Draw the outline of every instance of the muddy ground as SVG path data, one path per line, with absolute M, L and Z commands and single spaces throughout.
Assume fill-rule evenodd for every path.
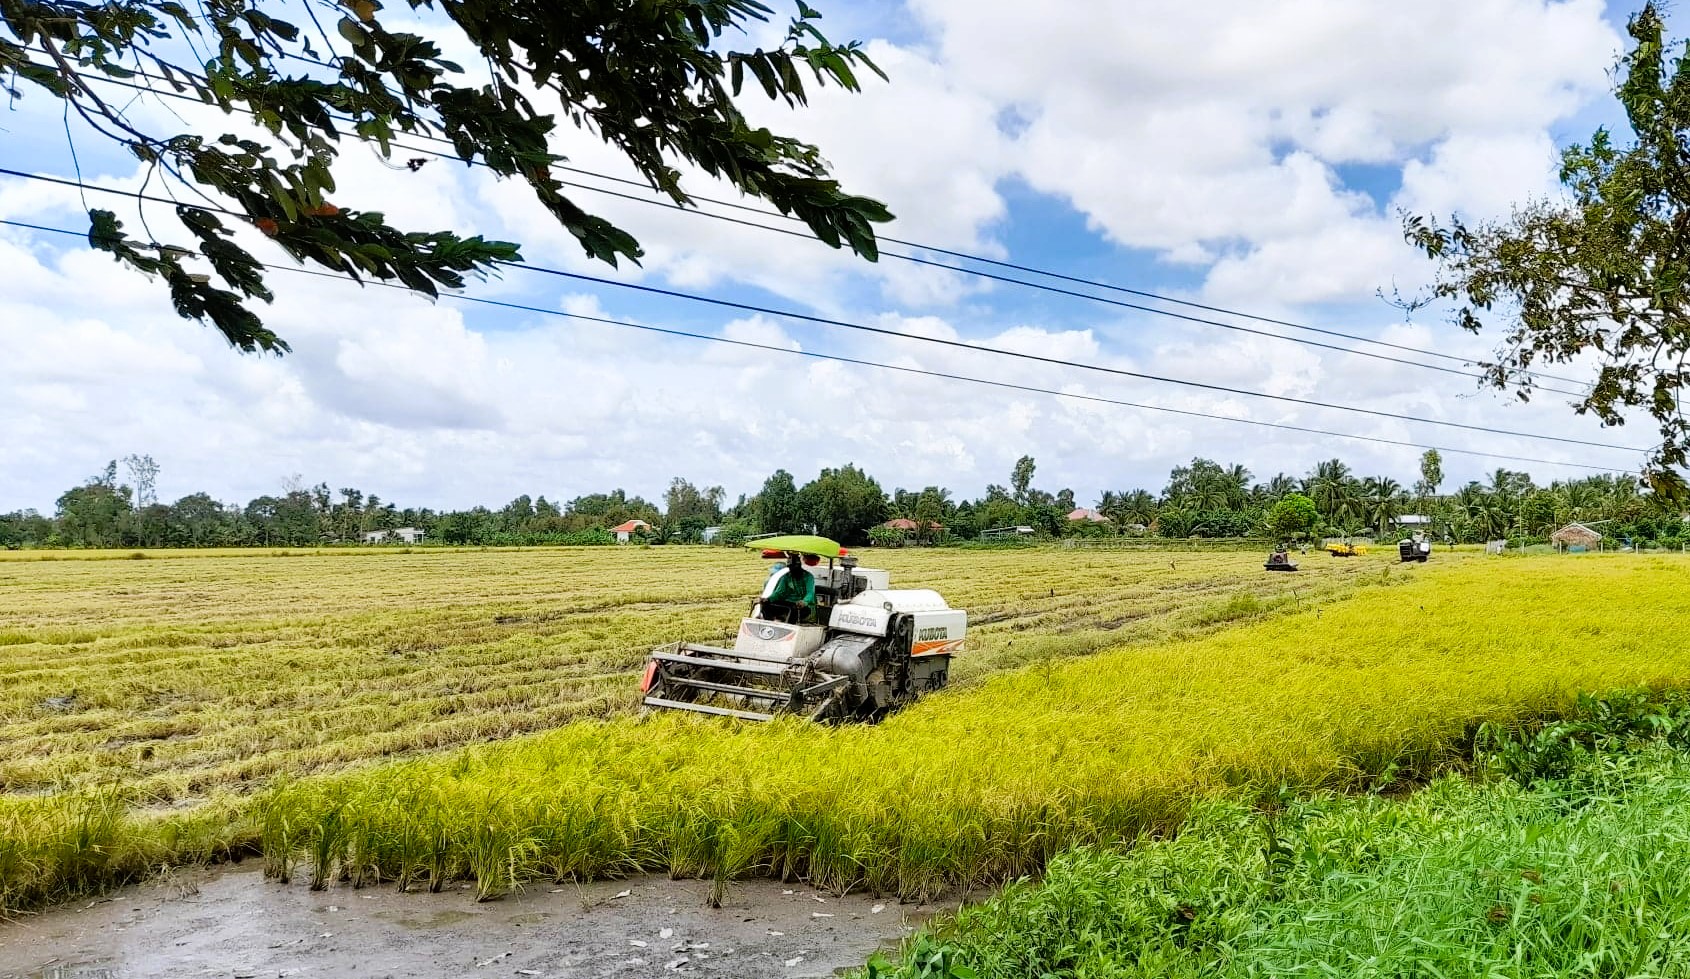
M 840 898 L 808 888 L 755 880 L 733 886 L 720 910 L 705 907 L 709 883 L 651 878 L 583 885 L 541 886 L 481 904 L 467 891 L 402 894 L 389 887 L 311 891 L 302 884 L 284 886 L 265 880 L 256 868 L 190 872 L 0 925 L 0 979 L 147 979 L 165 977 L 379 979 L 485 977 L 496 979 L 678 976 L 753 979 L 831 976 L 861 964 L 878 948 L 895 944 L 939 908 L 855 895 Z

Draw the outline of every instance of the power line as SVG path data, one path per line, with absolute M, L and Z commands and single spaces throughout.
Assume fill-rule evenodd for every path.
M 1370 351 L 1359 350 L 1314 340 L 1286 336 L 1282 334 L 1081 292 L 1003 275 L 964 268 L 911 255 L 882 251 L 882 255 L 920 265 L 963 273 L 999 282 L 1180 320 L 1346 354 L 1478 380 L 1487 380 L 1485 375 L 1455 368 L 1421 362 Z M 725 215 L 721 215 L 675 203 L 597 187 L 573 181 L 559 181 L 565 186 L 775 233 L 812 241 L 814 236 L 793 229 L 779 228 Z M 1583 398 L 1584 392 L 1539 385 L 1537 390 Z M 1462 361 L 1458 357 L 1426 351 L 1422 353 Z M 395 143 L 397 147 L 420 152 L 425 151 Z M 775 212 L 756 211 L 767 215 Z
M 1072 275 L 924 243 L 915 242 L 886 235 L 876 235 L 879 240 L 965 260 L 1219 314 L 1340 338 L 1464 364 L 1470 359 L 1451 354 L 1227 308 Z M 932 261 L 897 253 L 881 252 L 895 258 L 1051 292 L 1108 303 L 1109 299 Z M 1298 343 L 1311 343 L 1281 334 L 1245 328 L 1129 303 L 1116 303 L 1129 308 L 1210 325 L 1239 330 Z M 693 200 L 795 222 L 801 219 L 774 211 L 711 197 L 689 194 Z M 553 168 L 651 191 L 651 187 L 641 181 L 559 164 Z M 1522 370 L 1521 375 L 1576 384 L 1588 383 L 1580 379 Z M 646 198 L 631 198 L 663 206 L 673 206 L 721 220 L 731 220 L 724 216 Z M 1337 347 L 1328 348 L 1370 357 L 1366 352 Z M 570 182 L 569 186 L 609 193 L 601 189 Z M 417 138 L 450 143 L 440 138 L 418 133 Z M 438 157 L 462 160 L 450 154 L 435 153 Z M 1441 369 L 1432 365 L 1414 364 L 1431 369 Z M 419 152 L 431 152 L 412 147 L 404 147 Z M 1457 371 L 1465 376 L 1481 376 Z M 753 225 L 775 231 L 782 230 Z
M 1636 448 L 1550 435 L 1545 435 L 1435 419 L 1418 418 L 1410 415 L 1255 391 L 1188 379 L 1171 377 L 942 338 L 925 336 L 808 314 L 722 299 L 521 263 L 505 263 L 509 267 L 744 311 L 967 350 L 1011 358 L 1227 394 L 1265 399 L 1304 406 L 1344 411 L 1389 419 L 1516 437 L 1632 452 L 1645 451 Z
M 1312 407 L 1343 411 L 1388 419 L 1491 434 L 1638 453 L 1641 449 L 1561 436 L 1539 434 L 1443 420 L 1419 418 L 1405 414 L 1248 390 L 1210 383 L 1021 352 L 991 346 L 912 334 L 840 320 L 593 276 L 524 263 L 502 262 L 501 266 L 700 303 L 828 326 L 984 353 L 1009 358 L 1209 391 Z M 176 201 L 0 167 L 1 174 L 176 205 Z M 216 209 L 235 216 L 247 217 L 229 209 Z
M 1088 402 L 1313 435 L 1516 462 L 1624 474 L 1630 471 L 1616 468 L 1451 447 L 1251 419 L 1129 401 L 1017 383 L 785 347 L 503 301 L 446 293 L 445 298 L 471 303 L 595 323 L 610 326 L 846 364 Z M 346 282 L 345 276 L 330 272 L 258 262 L 262 268 Z M 84 237 L 82 232 L 0 218 L 0 224 L 42 232 Z M 401 284 L 373 281 L 368 284 L 415 295 L 414 291 Z
M 1487 375 L 1311 340 L 1097 295 L 882 249 L 881 256 L 994 281 L 1227 330 L 1484 381 Z M 1200 310 L 1378 346 L 1462 364 L 1471 364 L 1469 358 L 1225 308 L 940 247 L 881 235 L 879 240 L 979 263 Z M 620 192 L 575 181 L 559 180 L 565 186 L 811 241 L 815 237 L 802 231 L 775 227 L 664 200 Z M 706 196 L 688 195 L 691 200 L 798 223 L 802 221 L 791 215 Z M 97 77 L 90 80 L 119 86 L 154 95 L 205 104 L 199 98 L 111 78 Z M 488 166 L 483 160 L 466 160 L 457 155 L 390 140 L 391 147 L 476 166 Z M 556 169 L 652 191 L 644 182 L 581 168 L 559 165 Z M 1583 385 L 1587 381 L 1521 369 L 1519 376 Z M 1583 398 L 1587 392 L 1537 385 L 1541 391 Z M 411 137 L 452 146 L 450 139 L 426 133 L 410 133 Z M 164 77 L 137 71 L 138 76 L 166 81 Z M 290 56 L 314 65 L 335 67 L 326 63 Z M 343 121 L 355 121 L 348 117 L 334 116 Z

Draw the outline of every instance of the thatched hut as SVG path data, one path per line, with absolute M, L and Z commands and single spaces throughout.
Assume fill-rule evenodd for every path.
M 1574 522 L 1558 530 L 1551 535 L 1551 539 L 1558 549 L 1573 550 L 1585 550 L 1598 549 L 1602 541 L 1602 535 L 1586 525 Z

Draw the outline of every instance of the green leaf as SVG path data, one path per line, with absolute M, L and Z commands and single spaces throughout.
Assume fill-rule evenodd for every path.
M 298 210 L 291 193 L 275 171 L 266 171 L 266 180 L 270 188 L 272 198 L 283 210 L 288 221 L 292 222 L 298 220 Z
M 769 98 L 774 99 L 779 97 L 780 92 L 775 71 L 769 63 L 767 56 L 759 51 L 749 55 L 743 56 L 743 60 L 750 68 Z
M 674 165 L 682 160 L 806 220 L 821 241 L 874 257 L 873 219 L 885 208 L 852 201 L 827 176 L 828 168 L 816 147 L 747 123 L 739 105 L 749 73 L 767 98 L 802 104 L 806 68 L 816 84 L 857 85 L 857 45 L 833 46 L 817 27 L 821 11 L 803 0 L 779 48 L 741 53 L 716 48 L 722 35 L 773 15 L 762 0 L 630 0 L 620 3 L 498 5 L 490 0 L 455 0 L 413 33 L 385 30 L 374 19 L 374 0 L 348 0 L 336 16 L 337 46 L 354 52 L 329 71 L 287 67 L 295 56 L 316 59 L 307 31 L 274 16 L 282 8 L 241 0 L 191 7 L 182 0 L 71 3 L 0 0 L 1 21 L 53 16 L 45 28 L 77 58 L 71 71 L 0 54 L 14 78 L 63 98 L 75 90 L 78 70 L 126 80 L 136 53 L 173 89 L 241 117 L 225 124 L 201 115 L 182 132 L 126 134 L 122 144 L 149 165 L 167 161 L 188 182 L 234 203 L 248 221 L 278 222 L 276 240 L 293 256 L 342 274 L 368 274 L 423 291 L 496 271 L 497 263 L 521 255 L 515 244 L 395 227 L 349 200 L 337 221 L 305 220 L 337 189 L 333 171 L 351 139 L 370 143 L 391 160 L 395 133 L 444 136 L 460 157 L 529 181 L 540 201 L 590 256 L 611 264 L 644 255 L 635 237 L 559 197 L 560 183 L 536 171 L 555 162 L 560 126 L 572 122 L 617 148 L 655 187 L 685 203 Z M 184 219 L 226 287 L 211 287 L 133 247 L 110 212 L 90 217 L 90 240 L 133 268 L 166 277 L 178 313 L 215 324 L 240 349 L 286 350 L 284 343 L 268 335 L 242 301 L 269 296 L 257 274 L 210 211 L 193 210 Z M 475 50 L 499 82 L 481 87 L 451 83 L 463 69 L 440 55 L 446 48 Z M 525 93 L 540 88 L 559 101 L 555 116 L 538 111 Z M 192 50 L 210 53 L 175 64 L 168 59 Z
M 364 28 L 350 18 L 343 15 L 337 23 L 337 32 L 356 49 L 364 47 L 370 43 L 370 35 Z

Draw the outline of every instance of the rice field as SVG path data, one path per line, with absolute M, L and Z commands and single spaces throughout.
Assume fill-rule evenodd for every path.
M 1055 855 L 1077 845 L 1109 846 L 1178 827 L 1193 801 L 1250 788 L 1359 789 L 1426 777 L 1467 754 L 1478 723 L 1523 724 L 1566 710 L 1582 689 L 1675 688 L 1690 680 L 1690 651 L 1680 639 L 1690 612 L 1681 559 L 1471 561 L 1402 583 L 1370 585 L 1346 601 L 1192 639 L 1109 651 L 1060 664 L 999 674 L 969 689 L 943 692 L 878 726 L 828 729 L 796 722 L 753 728 L 672 715 L 634 723 L 588 724 L 401 764 L 296 782 L 267 797 L 261 809 L 265 858 L 277 876 L 419 885 L 471 878 L 488 897 L 530 880 L 611 876 L 652 869 L 725 881 L 750 874 L 800 878 L 838 890 L 861 888 L 913 898 L 1035 874 Z
M 956 685 L 876 727 L 742 726 L 697 716 L 631 717 L 633 673 L 647 646 L 667 638 L 722 636 L 763 574 L 730 551 L 470 552 L 0 564 L 10 597 L 3 633 L 6 790 L 0 797 L 0 906 L 18 908 L 178 862 L 260 852 L 277 877 L 421 887 L 471 879 L 486 898 L 530 882 L 658 871 L 719 881 L 763 874 L 915 897 L 1034 874 L 1072 846 L 1110 847 L 1179 826 L 1196 801 L 1257 786 L 1356 790 L 1431 775 L 1466 754 L 1478 723 L 1524 724 L 1565 710 L 1580 690 L 1683 687 L 1690 678 L 1690 593 L 1680 586 L 1690 563 L 1677 557 L 1451 558 L 1421 567 L 1310 556 L 1298 577 L 1263 574 L 1257 556 L 1062 552 L 893 552 L 873 556 L 901 585 L 938 587 L 974 616 L 976 644 Z M 180 714 L 194 722 L 162 738 L 109 742 Z
M 503 551 L 152 552 L 130 561 L 128 552 L 0 552 L 0 792 L 16 796 L 109 786 L 153 806 L 253 791 L 278 775 L 301 775 L 559 727 L 577 719 L 626 715 L 636 709 L 635 674 L 650 646 L 679 639 L 725 640 L 761 585 L 766 565 L 744 551 L 700 548 L 507 550 Z M 908 551 L 873 553 L 867 562 L 890 568 L 896 585 L 936 588 L 971 614 L 972 647 L 953 673 L 962 687 L 1013 666 L 1088 653 L 1106 646 L 1152 643 L 1289 608 L 1333 600 L 1389 566 L 1311 556 L 1295 581 L 1260 572 L 1258 555 L 1111 554 L 1060 551 Z

